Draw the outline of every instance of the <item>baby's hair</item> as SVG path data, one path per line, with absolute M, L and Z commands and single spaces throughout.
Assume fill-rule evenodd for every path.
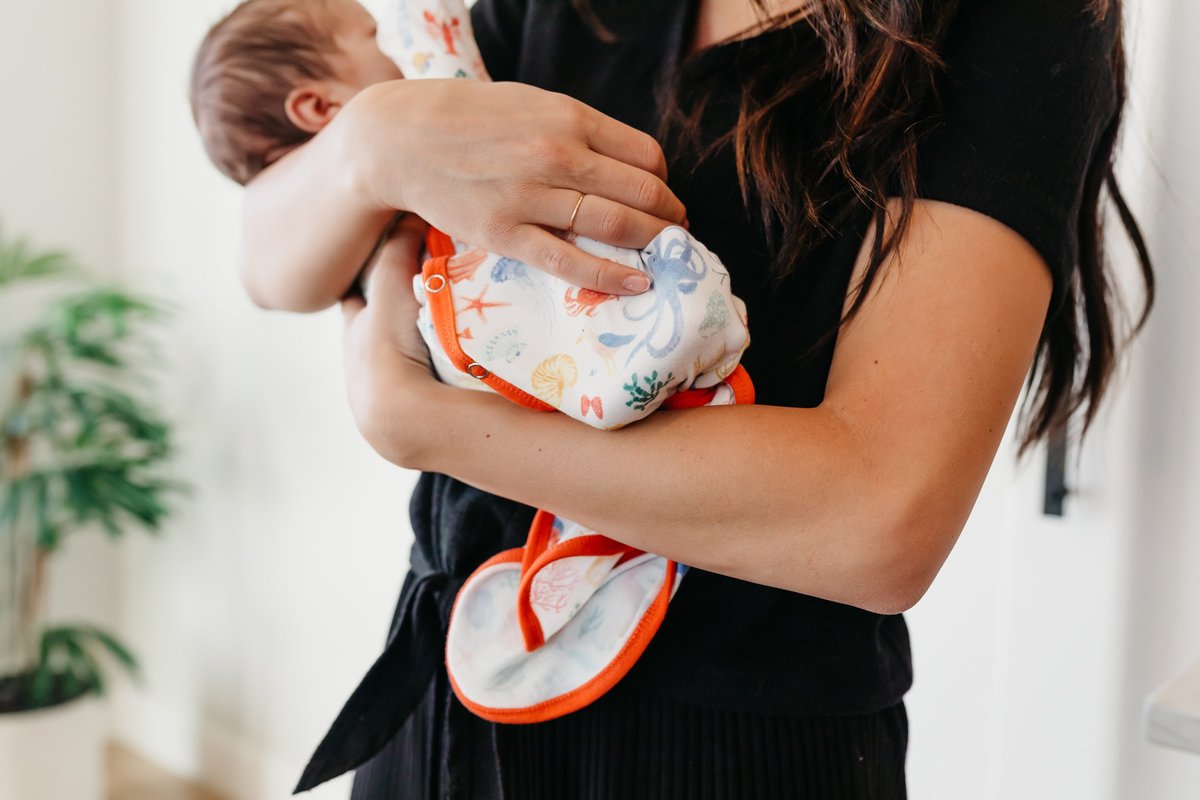
M 210 30 L 198 50 L 192 71 L 189 94 L 193 115 L 208 155 L 221 172 L 243 186 L 283 154 L 313 137 L 299 128 L 286 116 L 286 100 L 291 90 L 306 80 L 326 80 L 335 74 L 328 55 L 336 50 L 335 31 L 327 19 L 326 0 L 246 0 Z

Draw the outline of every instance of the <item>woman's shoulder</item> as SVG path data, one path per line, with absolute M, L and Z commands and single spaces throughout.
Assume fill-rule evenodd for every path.
M 1113 83 L 1117 66 L 1114 62 L 1121 21 L 1121 4 L 1115 0 L 962 0 L 947 32 L 943 53 L 947 78 L 951 85 L 969 87 L 980 85 L 995 89 L 1043 93 L 1057 89 L 1066 90 L 1103 89 Z
M 1116 0 L 964 0 L 946 35 L 938 102 L 920 151 L 919 196 L 971 208 L 999 220 L 1026 238 L 1045 259 L 1055 278 L 1055 305 L 1059 300 L 1079 253 L 1075 230 L 1085 181 L 1101 151 L 1105 131 L 1111 130 L 1119 112 L 1123 65 L 1118 62 L 1121 6 Z

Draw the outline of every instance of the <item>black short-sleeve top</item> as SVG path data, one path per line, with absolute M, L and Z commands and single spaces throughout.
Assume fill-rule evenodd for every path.
M 1055 314 L 1077 263 L 1076 221 L 1101 134 L 1115 119 L 1116 91 L 1112 56 L 1119 23 L 1114 12 L 1097 22 L 1090 0 L 964 0 L 947 36 L 940 105 L 920 150 L 920 196 L 972 208 L 1007 225 L 1031 243 L 1053 273 Z M 912 682 L 909 639 L 902 619 L 693 569 L 682 584 L 655 639 L 626 679 L 652 692 L 710 706 L 789 715 L 847 715 L 876 711 L 899 702 Z M 479 0 L 472 10 L 473 25 L 489 70 L 497 80 L 514 80 L 569 94 L 636 128 L 658 131 L 664 93 L 683 98 L 700 84 L 713 89 L 701 127 L 715 141 L 735 123 L 745 68 L 764 59 L 800 65 L 822 57 L 821 44 L 805 22 L 683 57 L 693 26 L 698 0 L 591 0 L 604 34 L 568 0 Z M 724 260 L 736 292 L 747 302 L 752 344 L 743 361 L 755 381 L 759 403 L 810 408 L 822 402 L 835 339 L 806 354 L 838 322 L 852 268 L 870 221 L 868 209 L 852 209 L 839 229 L 817 245 L 782 285 L 763 280 L 774 254 L 756 211 L 743 203 L 733 158 L 727 147 L 706 158 L 670 152 L 671 186 L 686 205 L 692 232 Z M 445 475 L 423 474 L 410 504 L 415 543 L 388 647 L 344 709 L 306 773 L 309 782 L 341 773 L 376 752 L 410 713 L 437 667 L 449 611 L 456 590 L 478 565 L 499 551 L 523 545 L 534 509 L 475 489 Z M 801 149 L 812 126 L 801 103 L 790 121 Z
M 1032 243 L 1052 272 L 1055 287 L 1051 313 L 1056 312 L 1077 260 L 1076 228 L 1087 173 L 1102 132 L 1115 118 L 1114 44 L 1118 26 L 1117 12 L 1099 21 L 1087 0 L 970 0 L 962 3 L 946 40 L 939 110 L 919 153 L 920 196 L 968 207 L 1001 221 Z M 659 634 L 627 679 L 685 699 L 752 710 L 809 714 L 847 714 L 873 711 L 899 701 L 912 682 L 909 643 L 903 620 L 693 569 L 683 582 Z M 652 133 L 657 130 L 664 88 L 684 98 L 691 82 L 710 81 L 720 101 L 710 103 L 702 126 L 713 139 L 732 128 L 742 90 L 739 68 L 761 59 L 820 59 L 822 45 L 804 21 L 760 36 L 703 50 L 683 63 L 697 6 L 694 0 L 643 0 L 637 3 L 593 2 L 592 7 L 610 36 L 602 37 L 568 0 L 480 0 L 473 13 L 476 32 L 492 75 L 567 93 L 622 121 Z M 691 231 L 724 260 L 736 291 L 748 304 L 752 344 L 744 362 L 757 385 L 759 403 L 810 408 L 822 401 L 834 343 L 803 359 L 801 355 L 839 319 L 852 267 L 871 217 L 865 208 L 814 250 L 790 280 L 773 288 L 761 279 L 773 256 L 756 210 L 744 206 L 729 148 L 701 161 L 670 152 L 671 186 L 688 208 Z M 429 476 L 415 499 L 417 524 L 427 524 L 429 511 L 453 503 L 455 521 L 479 505 L 500 520 L 520 507 L 461 486 L 448 493 L 449 478 Z M 418 531 L 444 547 L 467 546 L 472 561 L 520 541 L 496 541 L 501 525 L 487 530 L 434 527 Z M 806 120 L 792 119 L 801 144 Z

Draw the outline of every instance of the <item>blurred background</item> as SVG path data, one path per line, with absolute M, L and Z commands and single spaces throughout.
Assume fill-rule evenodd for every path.
M 46 249 L 67 249 L 96 276 L 172 304 L 175 313 L 158 334 L 165 364 L 154 397 L 173 426 L 178 455 L 170 472 L 192 486 L 156 537 L 128 536 L 114 546 L 99 532 L 70 537 L 49 565 L 47 619 L 86 619 L 118 634 L 142 664 L 137 684 L 114 675 L 91 724 L 130 758 L 208 788 L 205 797 L 256 800 L 287 797 L 307 757 L 381 646 L 407 562 L 407 501 L 415 476 L 382 462 L 358 437 L 343 397 L 338 313 L 303 316 L 259 312 L 244 296 L 235 273 L 240 191 L 208 166 L 194 132 L 185 95 L 193 49 L 230 0 L 0 0 L 0 71 L 7 87 L 0 119 L 0 231 Z M 1181 800 L 1200 796 L 1200 756 L 1146 741 L 1142 710 L 1151 691 L 1200 665 L 1200 318 L 1200 98 L 1190 78 L 1200 73 L 1200 5 L 1189 0 L 1134 0 L 1128 9 L 1134 82 L 1121 162 L 1126 190 L 1148 236 L 1161 286 L 1158 306 L 1086 448 L 1068 464 L 1066 516 L 1043 516 L 1044 452 L 1017 464 L 1009 436 L 960 543 L 928 596 L 910 615 L 917 683 L 911 695 L 910 793 L 917 800 L 972 798 Z M 310 795 L 345 799 L 350 784 L 344 778 Z M 174 795 L 144 789 L 112 790 L 114 800 Z M 1132 257 L 1121 244 L 1116 251 L 1121 273 L 1133 275 Z M 0 713 L 0 748 L 13 745 Z M 19 760 L 0 751 L 0 772 Z

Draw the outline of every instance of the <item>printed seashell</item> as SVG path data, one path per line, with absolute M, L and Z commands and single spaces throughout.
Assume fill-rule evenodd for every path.
M 567 355 L 556 355 L 545 360 L 535 368 L 531 376 L 531 384 L 537 397 L 557 408 L 561 405 L 563 395 L 566 389 L 573 387 L 578 382 L 578 370 L 575 360 Z
M 434 57 L 434 54 L 430 52 L 420 52 L 413 55 L 412 62 L 415 69 L 418 75 L 422 75 L 428 72 Z
M 520 339 L 519 331 L 511 328 L 493 337 L 486 346 L 485 351 L 486 358 L 490 361 L 502 359 L 511 364 L 520 357 L 527 344 Z
M 487 251 L 478 248 L 450 257 L 446 263 L 447 272 L 452 283 L 458 283 L 464 280 L 472 280 L 478 268 L 487 258 Z

